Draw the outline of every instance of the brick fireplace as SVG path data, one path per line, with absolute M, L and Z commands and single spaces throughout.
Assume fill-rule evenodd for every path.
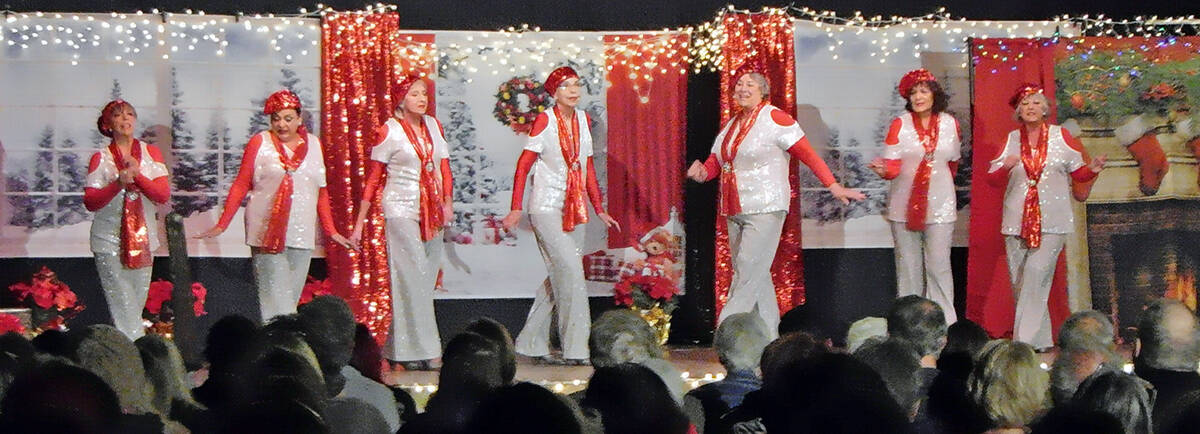
M 1093 203 L 1087 205 L 1087 223 L 1092 304 L 1095 310 L 1110 314 L 1120 335 L 1128 342 L 1135 338 L 1137 317 L 1148 301 L 1165 296 L 1181 299 L 1195 307 L 1196 297 L 1195 277 L 1200 273 L 1200 200 L 1161 200 L 1156 201 L 1113 203 Z

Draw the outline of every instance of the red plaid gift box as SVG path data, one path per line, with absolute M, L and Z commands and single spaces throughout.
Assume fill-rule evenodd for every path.
M 589 281 L 602 282 L 617 282 L 624 263 L 620 259 L 604 250 L 598 250 L 583 257 L 583 263 L 585 279 Z

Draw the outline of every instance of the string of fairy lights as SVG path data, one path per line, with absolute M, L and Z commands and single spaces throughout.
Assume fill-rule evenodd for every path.
M 907 52 L 905 32 L 942 32 L 955 51 L 965 52 L 970 38 L 1005 37 L 1053 38 L 1087 36 L 1166 38 L 1198 34 L 1200 22 L 1194 15 L 1170 17 L 1151 16 L 1117 20 L 1103 15 L 1059 15 L 1046 20 L 1014 22 L 969 20 L 951 15 L 944 7 L 927 14 L 911 17 L 867 15 L 857 11 L 845 16 L 833 11 L 791 5 L 750 11 L 729 6 L 718 11 L 710 21 L 633 36 L 597 45 L 598 32 L 555 32 L 577 34 L 578 41 L 552 39 L 533 42 L 524 36 L 543 32 L 539 26 L 523 24 L 477 34 L 464 43 L 407 50 L 401 53 L 414 63 L 438 62 L 440 67 L 466 67 L 469 72 L 496 75 L 502 72 L 518 73 L 532 66 L 509 61 L 514 53 L 529 56 L 534 63 L 546 59 L 545 53 L 554 51 L 583 56 L 611 56 L 613 62 L 631 66 L 647 84 L 658 74 L 714 71 L 720 68 L 726 38 L 725 19 L 735 15 L 773 15 L 784 19 L 767 21 L 768 25 L 790 25 L 803 22 L 825 31 L 831 42 L 828 48 L 833 59 L 838 59 L 842 36 L 869 34 L 880 64 L 902 51 Z M 371 14 L 398 10 L 398 6 L 379 3 L 356 11 L 337 11 L 320 3 L 313 9 L 301 8 L 293 14 L 210 15 L 201 10 L 135 12 L 98 14 L 0 11 L 0 46 L 21 51 L 63 47 L 72 51 L 71 64 L 76 66 L 85 49 L 111 43 L 118 47 L 110 53 L 111 60 L 133 66 L 141 59 L 170 59 L 183 53 L 208 49 L 217 57 L 226 54 L 231 24 L 264 36 L 268 50 L 279 52 L 286 59 L 319 55 L 319 38 L 313 37 L 322 16 L 332 13 Z M 449 53 L 486 53 L 478 56 L 449 55 Z M 669 35 L 687 35 L 683 38 L 673 38 Z

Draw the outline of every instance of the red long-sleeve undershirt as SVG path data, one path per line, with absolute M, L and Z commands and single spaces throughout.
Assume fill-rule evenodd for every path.
M 245 147 L 237 176 L 231 186 L 221 215 L 216 225 L 223 230 L 227 228 L 245 197 L 251 189 L 254 171 L 254 161 L 262 144 L 261 135 L 255 134 Z M 319 223 L 326 235 L 338 234 L 334 224 L 328 194 L 325 187 L 321 187 L 318 192 L 318 199 L 317 208 Z
M 522 210 L 523 206 L 524 191 L 528 174 L 539 154 L 525 149 L 519 158 L 514 178 L 513 195 L 511 201 L 511 210 Z M 594 165 L 593 158 L 589 156 L 586 163 L 587 167 L 587 173 L 585 185 L 589 200 L 597 214 L 604 213 L 602 197 Z
M 134 179 L 135 188 L 155 203 L 164 203 L 170 198 L 170 189 L 168 179 L 166 175 L 151 179 L 140 173 Z M 85 188 L 83 201 L 86 209 L 93 212 L 104 207 L 126 187 L 120 183 L 119 178 L 114 180 L 108 185 L 101 188 Z M 100 153 L 96 153 L 89 161 L 88 172 L 90 173 L 98 169 L 101 159 Z M 157 148 L 147 146 L 150 156 L 155 162 L 162 163 L 163 159 Z
M 803 137 L 788 148 L 787 152 L 792 158 L 801 160 L 818 178 L 823 185 L 827 187 L 837 182 L 827 165 L 811 146 L 807 137 Z M 720 172 L 720 164 L 716 154 L 712 152 L 704 164 L 707 174 L 707 180 L 711 180 L 717 177 Z

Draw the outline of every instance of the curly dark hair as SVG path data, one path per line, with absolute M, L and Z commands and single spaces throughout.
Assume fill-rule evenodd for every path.
M 925 85 L 933 94 L 932 113 L 943 113 L 948 107 L 949 101 L 949 96 L 940 85 L 937 81 L 924 81 L 913 86 L 914 90 L 918 86 Z M 905 109 L 911 113 L 913 110 L 911 103 L 907 95 L 906 98 Z M 911 90 L 909 94 L 911 96 Z

